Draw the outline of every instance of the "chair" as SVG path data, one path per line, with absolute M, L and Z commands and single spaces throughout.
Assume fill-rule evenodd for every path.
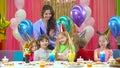
M 9 59 L 9 61 L 13 61 L 13 55 L 14 51 L 6 50 L 0 50 L 0 61 L 1 61 L 3 57 L 4 59 L 4 56 L 7 56 L 5 57 Z
M 14 54 L 14 61 L 23 61 L 23 52 L 21 51 L 15 51 Z
M 113 58 L 115 59 L 119 57 L 120 57 L 120 50 L 116 49 L 118 50 L 113 50 Z

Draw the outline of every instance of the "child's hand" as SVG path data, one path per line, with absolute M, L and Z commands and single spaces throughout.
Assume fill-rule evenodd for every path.
M 58 54 L 57 59 L 60 60 L 66 60 L 66 56 L 62 54 Z

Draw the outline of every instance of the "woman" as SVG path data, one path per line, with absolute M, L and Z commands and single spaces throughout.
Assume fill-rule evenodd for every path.
M 56 43 L 56 41 L 55 43 L 56 37 L 58 33 L 58 30 L 55 18 L 54 17 L 54 12 L 53 8 L 49 5 L 44 5 L 42 9 L 41 16 L 42 18 L 36 22 L 35 22 L 33 26 L 34 32 L 34 36 L 35 40 L 37 40 L 40 34 L 41 35 L 46 34 L 47 35 L 49 39 L 49 43 L 48 48 L 52 50 L 52 48 L 53 50 Z

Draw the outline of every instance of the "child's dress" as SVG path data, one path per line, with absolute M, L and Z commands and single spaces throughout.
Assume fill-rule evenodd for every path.
M 51 50 L 47 50 L 49 49 L 45 50 L 42 48 L 39 49 L 34 52 L 34 61 L 47 61 L 49 59 L 49 55 L 51 52 Z
M 105 52 L 105 60 L 106 62 L 111 58 L 113 57 L 113 53 L 111 49 L 106 49 Z M 101 49 L 99 48 L 95 49 L 95 50 L 97 54 L 96 58 L 100 58 L 100 53 Z
M 84 48 L 81 48 L 77 51 L 76 56 L 76 61 L 78 57 L 79 59 L 80 57 L 84 59 L 84 60 L 88 60 L 91 59 L 89 56 L 88 50 L 87 52 Z
M 60 54 L 65 55 L 66 60 L 68 60 L 69 49 L 67 45 L 60 45 L 59 53 L 62 53 Z M 75 52 L 75 48 L 73 44 L 72 48 L 73 52 Z

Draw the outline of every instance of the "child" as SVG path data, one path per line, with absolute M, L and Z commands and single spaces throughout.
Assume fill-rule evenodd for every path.
M 105 61 L 107 61 L 111 58 L 113 58 L 113 53 L 111 49 L 110 48 L 110 42 L 108 36 L 105 34 L 100 34 L 99 32 L 99 37 L 98 44 L 99 44 L 97 49 L 94 50 L 94 60 L 96 61 L 100 61 L 100 52 L 103 51 L 105 52 Z
M 88 54 L 87 50 L 84 49 L 84 48 L 86 44 L 86 40 L 84 38 L 80 38 L 78 34 L 75 34 L 71 37 L 73 37 L 73 41 L 76 48 L 76 57 L 75 61 L 79 58 L 83 58 L 85 60 L 89 60 L 90 58 Z
M 55 51 L 54 49 L 55 55 L 57 60 L 68 60 L 68 54 L 70 50 L 72 53 L 75 53 L 75 48 L 72 42 L 68 33 L 69 32 L 64 31 L 66 32 L 59 32 L 58 37 L 56 42 L 56 46 Z
M 39 36 L 39 37 L 37 41 L 40 46 L 40 48 L 34 52 L 34 61 L 47 61 L 49 57 L 49 54 L 51 51 L 47 49 L 48 43 L 48 37 L 46 35 L 43 35 Z
M 38 43 L 34 40 L 32 41 L 31 41 L 29 45 L 30 55 L 30 61 L 33 61 L 34 56 L 34 52 L 40 47 L 36 44 Z

